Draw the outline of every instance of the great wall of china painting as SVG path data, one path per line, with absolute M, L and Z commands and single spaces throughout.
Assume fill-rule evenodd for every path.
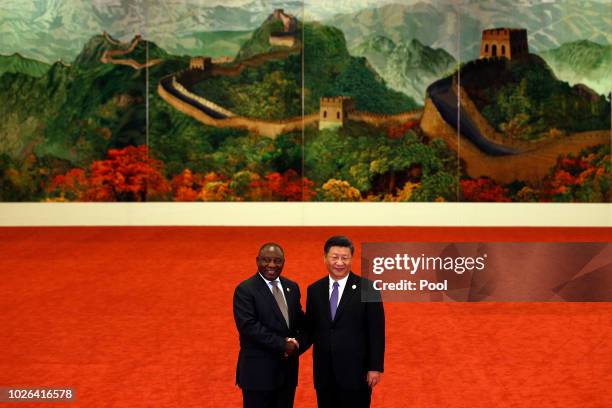
M 611 144 L 612 38 L 612 3 L 608 1 L 462 0 L 330 1 L 316 0 L 183 0 L 167 1 L 5 0 L 0 9 L 0 202 L 96 201 L 318 201 L 611 202 L 612 193 Z

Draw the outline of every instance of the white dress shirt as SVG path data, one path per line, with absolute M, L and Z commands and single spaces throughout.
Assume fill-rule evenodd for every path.
M 343 292 L 349 275 L 347 274 L 345 277 L 337 281 L 333 279 L 330 274 L 329 279 L 329 287 L 328 298 L 331 298 L 331 296 L 333 288 L 333 284 L 334 282 L 338 282 L 339 285 L 338 290 L 338 304 L 339 304 L 342 297 Z
M 284 289 L 282 285 L 279 277 L 272 281 L 270 281 L 265 278 L 259 273 L 260 276 L 266 283 L 268 287 L 272 294 L 273 294 L 273 286 L 271 282 L 277 282 L 278 287 L 284 299 L 286 304 L 288 305 L 284 292 Z

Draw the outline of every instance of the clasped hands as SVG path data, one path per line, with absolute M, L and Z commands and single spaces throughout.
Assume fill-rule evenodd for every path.
M 294 338 L 286 338 L 284 357 L 289 357 L 296 353 L 299 349 L 299 342 Z M 378 371 L 368 371 L 367 376 L 367 381 L 368 385 L 372 388 L 376 386 L 381 380 L 382 373 Z
M 297 340 L 294 338 L 286 338 L 284 357 L 288 357 L 291 356 L 297 352 L 299 348 L 299 344 Z

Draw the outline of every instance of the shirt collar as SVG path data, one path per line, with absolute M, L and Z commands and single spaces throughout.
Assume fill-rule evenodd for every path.
M 258 272 L 259 276 L 265 281 L 268 286 L 272 286 L 272 282 L 278 282 L 279 285 L 280 283 L 280 276 L 275 279 L 271 281 L 266 279 L 262 274 Z
M 339 286 L 339 288 L 343 288 L 346 284 L 347 281 L 350 274 L 350 271 L 345 277 L 337 281 L 332 278 L 331 275 L 328 275 L 329 281 L 329 287 L 332 288 L 333 288 L 333 284 L 334 282 L 338 282 Z

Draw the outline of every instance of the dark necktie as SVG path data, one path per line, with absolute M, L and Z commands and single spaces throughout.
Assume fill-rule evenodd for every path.
M 282 294 L 277 281 L 271 281 L 270 283 L 272 286 L 272 292 L 275 299 L 286 322 L 288 328 L 289 326 L 288 307 Z
M 330 300 L 331 319 L 334 320 L 336 314 L 338 303 L 339 293 L 339 289 L 338 291 L 339 286 L 338 282 L 334 282 L 333 284 L 333 288 L 331 293 Z

